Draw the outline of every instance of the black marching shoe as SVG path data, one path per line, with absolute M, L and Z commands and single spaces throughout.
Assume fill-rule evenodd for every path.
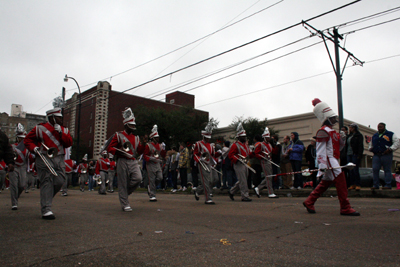
M 208 200 L 204 202 L 206 203 L 204 204 L 215 205 L 215 201 L 214 203 L 212 200 Z
M 55 218 L 54 214 L 50 211 L 42 215 L 42 219 L 49 220 L 55 220 Z
M 197 192 L 196 191 L 195 189 L 194 192 L 194 196 L 197 202 L 198 200 L 199 202 L 199 196 Z
M 231 200 L 234 201 L 234 196 L 230 191 L 229 189 L 228 192 L 228 193 Z

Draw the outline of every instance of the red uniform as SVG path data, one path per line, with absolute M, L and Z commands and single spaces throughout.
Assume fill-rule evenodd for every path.
M 78 166 L 77 172 L 80 174 L 86 174 L 88 170 L 88 164 L 86 163 L 80 163 Z
M 254 153 L 255 157 L 256 157 L 261 160 L 266 160 L 263 158 L 268 158 L 270 157 L 265 154 L 266 153 L 269 155 L 272 151 L 272 147 L 270 143 L 266 143 L 265 141 L 263 142 L 259 142 L 255 144 L 255 148 Z M 266 152 L 264 153 L 262 152 Z
M 58 155 L 64 155 L 64 148 L 68 148 L 68 147 L 72 146 L 72 138 L 69 132 L 68 128 L 61 126 L 62 134 L 61 134 L 54 129 L 53 125 L 47 122 L 48 123 L 43 123 L 39 124 L 32 130 L 28 134 L 25 138 L 24 141 L 25 146 L 27 147 L 29 151 L 33 152 L 35 147 L 40 147 L 40 152 L 45 153 L 48 151 L 40 144 L 45 144 L 49 148 L 54 147 L 58 149 Z
M 115 161 L 110 161 L 110 169 L 108 170 L 112 171 L 115 171 L 116 164 Z
M 73 171 L 76 167 L 76 166 L 75 162 L 71 159 L 67 159 L 66 161 L 65 159 L 65 172 L 68 173 L 72 173 Z
M 100 173 L 100 171 L 104 171 L 108 172 L 110 168 L 110 160 L 107 158 L 99 158 L 96 163 L 95 174 L 99 175 Z
M 166 151 L 162 149 L 161 145 L 158 143 L 151 142 L 145 146 L 145 151 L 144 149 L 143 157 L 146 162 L 148 162 L 150 161 L 150 157 L 153 157 L 156 151 L 161 157 L 165 157 L 166 153 Z
M 239 141 L 235 141 L 237 142 L 233 143 L 228 154 L 228 156 L 231 161 L 231 162 L 235 164 L 238 160 L 238 154 L 239 154 L 246 158 L 248 157 L 250 158 L 254 157 L 254 152 L 250 152 L 250 150 L 246 143 L 242 143 Z
M 17 159 L 15 161 L 15 165 L 20 167 L 21 166 L 27 163 L 27 160 L 30 154 L 28 150 L 26 148 L 21 151 L 17 147 L 19 144 L 20 143 L 16 143 L 12 145 L 13 149 L 17 156 Z
M 124 131 L 120 132 L 116 132 L 108 148 L 108 152 L 114 155 L 115 155 L 117 151 L 115 148 L 122 149 L 124 143 L 129 142 L 132 144 L 133 150 L 130 150 L 126 153 L 130 154 L 133 158 L 130 158 L 122 153 L 117 153 L 118 157 L 126 158 L 130 159 L 135 160 L 134 155 L 134 149 L 138 155 L 142 154 L 144 152 L 145 146 L 146 145 L 141 144 L 138 136 L 132 135 L 134 134 L 129 134 Z

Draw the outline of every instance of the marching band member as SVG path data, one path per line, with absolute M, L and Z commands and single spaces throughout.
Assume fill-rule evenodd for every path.
M 156 188 L 157 184 L 161 182 L 163 178 L 162 173 L 161 167 L 162 161 L 160 157 L 164 157 L 166 153 L 164 151 L 159 143 L 159 138 L 158 129 L 157 125 L 154 125 L 152 130 L 150 136 L 149 135 L 151 141 L 147 143 L 144 152 L 143 157 L 146 162 L 146 165 L 148 177 L 148 189 L 149 201 L 153 202 L 157 201 L 156 196 Z
M 113 155 L 117 155 L 117 170 L 119 198 L 121 204 L 122 210 L 128 212 L 132 211 L 128 198 L 140 184 L 142 176 L 136 157 L 144 152 L 145 146 L 143 142 L 140 142 L 139 136 L 135 136 L 133 133 L 136 128 L 135 118 L 131 108 L 127 108 L 123 113 L 124 131 L 114 133 L 109 145 L 104 147 Z
M 79 177 L 80 191 L 83 192 L 84 192 L 85 183 L 88 181 L 88 167 L 89 167 L 87 162 L 88 158 L 88 156 L 86 153 L 82 159 L 82 161 L 78 166 L 77 172 L 79 173 Z
M 61 126 L 62 122 L 62 117 L 61 108 L 55 108 L 46 112 L 48 122 L 36 125 L 28 134 L 24 140 L 24 143 L 28 150 L 37 154 L 35 162 L 40 184 L 41 210 L 42 218 L 48 220 L 54 220 L 55 217 L 51 209 L 53 197 L 59 192 L 66 178 L 65 175 L 64 148 L 72 147 L 72 138 L 69 132 L 68 128 Z M 49 154 L 53 148 L 58 153 Z
M 356 216 L 360 216 L 360 213 L 351 208 L 348 198 L 347 199 L 348 193 L 344 174 L 340 168 L 331 169 L 335 167 L 340 167 L 339 162 L 341 148 L 344 146 L 344 141 L 339 134 L 332 128 L 337 122 L 337 116 L 327 104 L 316 98 L 312 102 L 314 108 L 313 112 L 323 125 L 316 135 L 316 150 L 319 169 L 317 176 L 324 176 L 318 186 L 313 190 L 309 196 L 303 203 L 309 213 L 315 213 L 314 204 L 321 195 L 328 189 L 331 184 L 335 183 L 338 197 L 340 204 L 340 215 Z
M 200 193 L 201 195 L 204 191 L 205 199 L 205 204 L 216 204 L 212 199 L 212 175 L 211 171 L 212 171 L 213 157 L 215 157 L 215 152 L 214 148 L 211 144 L 212 125 L 210 121 L 205 128 L 205 130 L 202 130 L 201 133 L 203 137 L 203 140 L 196 142 L 194 146 L 193 157 L 198 166 L 199 174 L 201 180 L 201 184 L 195 189 L 193 188 L 195 198 L 198 202 Z
M 232 144 L 228 156 L 231 161 L 238 180 L 232 188 L 228 191 L 230 199 L 234 201 L 234 194 L 240 191 L 241 195 L 242 201 L 247 202 L 253 201 L 249 197 L 249 192 L 247 183 L 248 171 L 247 164 L 242 160 L 246 158 L 252 157 L 250 150 L 246 143 L 246 132 L 240 122 L 237 129 L 237 135 L 238 141 Z
M 115 175 L 116 164 L 114 160 L 113 159 L 113 155 L 109 153 L 110 167 L 108 174 L 109 183 L 108 184 L 108 188 L 107 192 L 112 193 L 114 192 L 113 187 L 113 182 Z
M 74 161 L 70 158 L 71 153 L 70 148 L 66 148 L 68 149 L 65 149 L 65 169 L 66 179 L 63 185 L 62 190 L 62 196 L 68 196 L 68 187 L 71 183 L 72 185 L 72 176 L 73 172 L 76 167 L 76 165 Z
M 15 167 L 14 171 L 9 173 L 9 177 L 10 185 L 11 196 L 12 210 L 18 210 L 18 199 L 20 195 L 24 190 L 27 186 L 27 160 L 29 156 L 29 152 L 24 145 L 23 141 L 26 136 L 25 130 L 22 124 L 18 123 L 16 130 L 17 142 L 12 145 L 15 155 Z
M 106 195 L 106 182 L 109 178 L 108 174 L 110 167 L 110 161 L 108 158 L 108 152 L 104 150 L 101 154 L 103 158 L 99 158 L 96 163 L 95 173 L 98 177 L 100 174 L 101 178 L 101 180 L 98 193 L 104 195 Z
M 265 176 L 265 179 L 261 181 L 261 182 L 258 186 L 254 188 L 254 190 L 258 198 L 260 197 L 260 193 L 263 188 L 267 186 L 268 194 L 268 198 L 277 198 L 278 196 L 274 194 L 272 183 L 273 176 L 269 177 L 267 176 L 272 174 L 272 167 L 271 160 L 270 156 L 272 151 L 272 147 L 270 143 L 270 133 L 268 127 L 266 127 L 262 136 L 265 141 L 256 143 L 254 153 L 257 158 L 260 159 L 263 172 Z

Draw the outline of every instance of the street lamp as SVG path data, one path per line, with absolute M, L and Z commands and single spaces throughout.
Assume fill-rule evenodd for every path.
M 80 129 L 81 111 L 81 92 L 80 87 L 77 81 L 72 77 L 68 77 L 67 74 L 66 74 L 64 78 L 64 82 L 68 82 L 68 79 L 70 79 L 74 80 L 78 88 L 79 92 L 79 100 L 78 117 L 78 126 L 77 133 L 78 131 L 77 138 L 77 147 L 76 156 L 77 156 L 76 160 L 79 161 L 79 153 L 80 135 Z

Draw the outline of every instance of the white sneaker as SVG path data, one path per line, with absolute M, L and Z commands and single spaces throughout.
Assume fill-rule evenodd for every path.
M 64 193 L 63 191 L 62 196 L 68 196 L 68 195 L 65 191 Z
M 49 211 L 44 214 L 42 215 L 45 216 L 49 216 L 53 215 L 52 211 Z
M 183 187 L 182 191 L 186 191 L 188 189 L 185 187 Z
M 294 190 L 295 189 L 292 185 L 292 187 L 290 187 L 290 190 Z
M 299 186 L 298 188 L 297 186 L 297 190 L 301 190 L 303 188 Z
M 278 198 L 278 196 L 274 194 L 271 194 L 267 196 L 270 198 Z
M 148 199 L 152 202 L 153 202 L 157 201 L 156 197 L 151 197 Z
M 205 200 L 205 204 L 209 204 L 213 205 L 216 203 L 211 200 L 207 200 L 206 202 Z
M 177 190 L 178 191 L 182 191 L 183 190 L 182 187 Z
M 131 212 L 132 210 L 132 209 L 129 205 L 128 207 L 124 207 L 123 210 L 123 211 L 127 212 Z
M 170 191 L 173 193 L 178 192 L 176 191 L 178 190 L 174 189 Z
M 192 187 L 192 190 L 196 190 L 198 188 L 196 187 Z
M 258 187 L 256 187 L 255 186 L 254 191 L 256 194 L 259 199 L 260 197 L 260 195 Z

